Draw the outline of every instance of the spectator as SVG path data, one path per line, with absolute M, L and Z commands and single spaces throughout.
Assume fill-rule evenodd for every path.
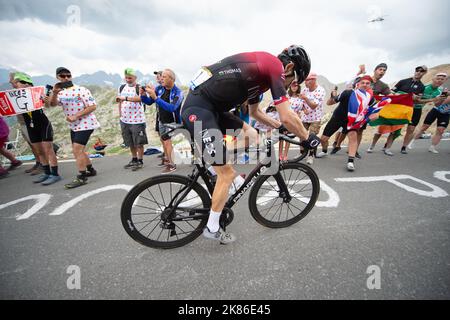
M 322 117 L 323 117 L 323 104 L 325 97 L 325 89 L 317 83 L 317 73 L 310 73 L 305 82 L 305 87 L 302 91 L 300 96 L 303 101 L 304 106 L 307 111 L 303 117 L 303 124 L 306 129 L 311 133 L 318 135 L 320 130 Z M 313 159 L 316 153 L 316 149 L 311 150 L 307 160 L 307 163 L 311 165 L 313 164 Z
M 56 155 L 53 146 L 53 128 L 51 123 L 45 114 L 43 109 L 25 113 L 24 112 L 23 116 L 27 129 L 28 135 L 36 153 L 37 153 L 44 172 L 38 178 L 33 181 L 35 183 L 40 183 L 45 186 L 53 184 L 62 180 L 62 178 L 58 172 L 58 164 Z M 14 76 L 14 87 L 18 89 L 32 87 L 33 85 L 31 78 L 26 73 L 16 72 Z
M 406 146 L 410 143 L 414 133 L 415 128 L 419 124 L 422 113 L 423 103 L 420 99 L 424 92 L 425 87 L 421 80 L 423 76 L 427 73 L 428 69 L 425 65 L 419 66 L 415 69 L 415 73 L 413 77 L 401 80 L 395 85 L 392 91 L 398 94 L 413 93 L 413 100 L 415 104 L 412 119 L 410 123 L 407 127 L 407 131 L 404 139 L 403 146 L 401 150 L 402 153 L 406 154 Z M 384 149 L 384 153 L 389 156 L 393 156 L 394 154 L 390 149 L 396 137 L 400 136 L 401 128 L 397 132 L 391 133 L 386 144 Z
M 336 91 L 333 91 L 331 97 L 327 102 L 328 106 L 337 102 L 341 102 L 335 110 L 332 117 L 325 128 L 321 137 L 322 147 L 322 151 L 317 156 L 318 159 L 327 156 L 327 150 L 329 138 L 342 126 L 344 135 L 348 133 L 349 143 L 349 154 L 347 168 L 350 171 L 355 171 L 354 160 L 357 150 L 359 137 L 362 133 L 362 130 L 354 125 L 357 118 L 375 101 L 372 96 L 370 87 L 373 79 L 369 75 L 359 78 L 356 89 L 352 90 L 346 90 L 338 96 Z
M 432 84 L 425 87 L 423 99 L 434 97 L 437 89 L 440 93 L 440 95 L 431 99 L 435 106 L 427 115 L 423 125 L 418 133 L 416 134 L 415 139 L 419 139 L 422 134 L 437 120 L 437 127 L 436 132 L 432 139 L 432 144 L 429 149 L 430 152 L 437 154 L 436 146 L 440 143 L 443 134 L 449 123 L 450 111 L 450 107 L 449 105 L 450 101 L 448 97 L 448 89 L 442 91 L 438 88 L 447 80 L 448 76 L 446 73 L 438 73 L 433 77 Z M 413 146 L 414 138 L 409 145 L 411 149 Z
M 8 175 L 9 174 L 8 170 L 11 170 L 16 168 L 23 164 L 22 163 L 21 161 L 17 160 L 13 154 L 6 150 L 5 145 L 8 140 L 9 132 L 9 128 L 3 117 L 0 116 L 0 154 L 7 158 L 10 162 L 11 163 L 9 169 L 7 170 L 0 166 L 0 178 L 2 178 Z
M 301 87 L 295 79 L 290 85 L 288 91 L 289 100 L 290 104 L 290 108 L 301 118 L 300 114 L 301 114 L 302 110 L 305 110 L 305 107 L 301 98 Z M 290 143 L 283 141 L 279 141 L 279 157 L 280 161 L 288 161 L 288 154 L 290 147 Z M 279 120 L 279 118 L 276 119 Z
M 175 84 L 176 77 L 174 71 L 167 69 L 162 72 L 162 84 L 154 88 L 150 86 L 147 86 L 145 92 L 141 92 L 141 101 L 149 106 L 156 102 L 159 112 L 159 128 L 161 137 L 171 129 L 164 125 L 171 123 L 180 123 L 181 120 L 180 115 L 180 107 L 184 98 L 183 93 Z M 173 148 L 171 139 L 162 141 L 165 156 L 162 160 L 161 166 L 164 167 L 162 173 L 164 174 L 176 171 L 176 166 L 173 160 Z
M 96 103 L 90 91 L 86 88 L 72 84 L 72 73 L 66 68 L 60 66 L 56 71 L 56 77 L 60 82 L 55 85 L 51 97 L 47 100 L 51 106 L 61 105 L 66 116 L 66 120 L 69 124 L 72 144 L 72 149 L 76 162 L 79 173 L 71 183 L 65 185 L 65 188 L 70 189 L 79 187 L 85 185 L 88 181 L 88 177 L 96 176 L 98 172 L 94 169 L 85 149 L 90 137 L 95 129 L 99 128 L 100 126 L 93 112 L 96 110 Z
M 372 88 L 374 95 L 382 95 L 386 96 L 392 93 L 388 85 L 382 81 L 381 80 L 384 76 L 386 73 L 388 66 L 384 63 L 380 63 L 375 69 L 374 75 L 372 77 L 373 81 Z M 367 152 L 371 154 L 382 134 L 378 132 L 374 134 L 373 140 L 371 145 L 368 149 Z
M 35 158 L 36 162 L 34 166 L 26 170 L 25 169 L 25 173 L 30 174 L 33 176 L 38 175 L 43 173 L 42 165 L 41 165 L 38 152 L 37 152 L 36 148 L 31 142 L 28 133 L 27 127 L 25 123 L 24 116 L 20 114 L 16 116 L 18 122 L 20 126 L 20 131 L 22 135 L 22 136 L 29 146 Z M 9 75 L 9 82 L 14 90 L 16 87 L 16 83 L 14 79 L 15 72 L 11 72 Z
M 118 92 L 118 96 L 116 100 L 119 104 L 119 109 L 121 129 L 122 135 L 125 145 L 129 147 L 131 152 L 132 158 L 128 164 L 123 167 L 126 169 L 131 169 L 135 171 L 143 168 L 144 145 L 149 143 L 148 142 L 146 131 L 146 121 L 143 104 L 141 102 L 139 86 L 137 83 L 137 79 L 136 72 L 130 68 L 125 69 L 125 78 L 126 84 L 120 86 Z

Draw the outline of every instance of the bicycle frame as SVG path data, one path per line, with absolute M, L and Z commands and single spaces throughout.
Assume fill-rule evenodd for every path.
M 210 180 L 203 161 L 202 162 L 203 165 L 195 164 L 196 167 L 190 176 L 191 184 L 181 189 L 173 198 L 167 207 L 172 208 L 171 215 L 174 215 L 175 211 L 179 205 L 192 189 L 193 186 L 201 176 L 210 194 L 213 195 L 214 187 Z M 272 161 L 267 161 L 267 163 L 260 162 L 247 177 L 242 186 L 230 197 L 225 205 L 225 208 L 231 209 L 245 194 L 254 184 L 259 177 L 272 167 Z M 280 189 L 280 194 L 287 202 L 291 198 L 286 184 L 278 168 L 277 167 L 277 172 L 274 177 Z M 195 209 L 189 210 L 190 217 L 188 218 L 193 220 L 200 217 L 194 214 L 209 214 L 210 208 L 201 208 L 199 209 Z M 268 159 L 271 160 L 273 142 L 269 139 L 266 144 L 267 148 L 266 154 Z M 185 220 L 185 218 L 173 218 L 172 221 Z M 280 163 L 276 162 L 276 163 L 279 167 Z M 174 203 L 177 198 L 178 200 Z

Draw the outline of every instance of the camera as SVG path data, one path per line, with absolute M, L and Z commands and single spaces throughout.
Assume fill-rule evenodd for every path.
M 47 84 L 45 87 L 45 91 L 46 89 L 45 94 L 46 96 L 50 96 L 51 95 L 53 90 L 53 86 Z

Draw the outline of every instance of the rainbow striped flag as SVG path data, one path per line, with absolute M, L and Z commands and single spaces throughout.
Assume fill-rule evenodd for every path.
M 385 96 L 375 96 L 376 101 L 381 101 L 382 98 L 389 98 L 393 101 L 389 105 L 385 106 L 380 112 L 379 118 L 369 123 L 372 126 L 379 126 L 378 132 L 382 134 L 394 132 L 402 129 L 405 124 L 409 124 L 412 118 L 413 112 L 413 94 L 412 93 L 408 94 L 394 95 Z

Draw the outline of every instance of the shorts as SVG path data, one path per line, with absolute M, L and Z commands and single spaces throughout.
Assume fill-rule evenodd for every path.
M 46 123 L 39 123 L 33 122 L 33 128 L 32 126 L 27 124 L 27 130 L 29 139 L 31 143 L 52 142 L 53 142 L 53 138 L 54 134 L 53 129 L 51 124 L 48 120 Z
M 430 125 L 435 121 L 437 120 L 437 127 L 440 127 L 447 128 L 449 124 L 450 114 L 444 114 L 433 108 L 427 115 L 424 122 L 425 125 Z
M 414 108 L 414 110 L 411 122 L 409 124 L 410 126 L 414 126 L 415 127 L 419 124 L 421 117 L 422 113 L 422 109 L 420 109 Z
M 334 134 L 341 128 L 342 128 L 342 132 L 343 134 L 347 134 L 348 133 L 347 126 L 347 119 L 340 119 L 334 116 L 332 116 L 330 120 L 328 122 L 323 132 L 323 136 L 330 137 Z
M 8 142 L 8 137 L 2 137 L 4 138 L 0 138 L 0 149 L 3 149 L 5 147 L 7 140 Z
M 142 146 L 149 143 L 148 142 L 146 131 L 146 123 L 140 124 L 127 124 L 120 121 L 123 140 L 126 146 L 131 147 L 135 147 Z
M 54 134 L 53 129 L 51 123 L 43 112 L 32 112 L 32 118 L 27 114 L 24 115 L 24 119 L 25 123 L 27 129 L 28 137 L 31 143 L 53 142 L 53 138 Z
M 226 146 L 224 142 L 224 134 L 229 133 L 233 130 L 235 132 L 232 136 L 237 136 L 239 130 L 243 129 L 244 122 L 238 117 L 229 112 L 220 112 L 216 111 L 212 103 L 202 96 L 190 94 L 187 98 L 182 110 L 181 116 L 184 125 L 198 146 L 200 146 L 201 156 L 206 163 L 216 166 L 222 166 L 228 164 L 228 155 Z
M 73 145 L 75 143 L 81 145 L 86 146 L 88 142 L 90 137 L 94 131 L 95 130 L 76 131 L 72 131 L 71 129 L 71 140 Z
M 160 123 L 159 117 L 159 113 L 158 111 L 156 115 L 155 130 L 156 132 L 160 133 L 159 123 Z
M 321 126 L 321 122 L 319 121 L 320 122 L 306 123 L 304 122 L 303 124 L 306 130 L 307 130 L 311 133 L 315 133 L 313 134 L 318 135 L 320 131 Z

